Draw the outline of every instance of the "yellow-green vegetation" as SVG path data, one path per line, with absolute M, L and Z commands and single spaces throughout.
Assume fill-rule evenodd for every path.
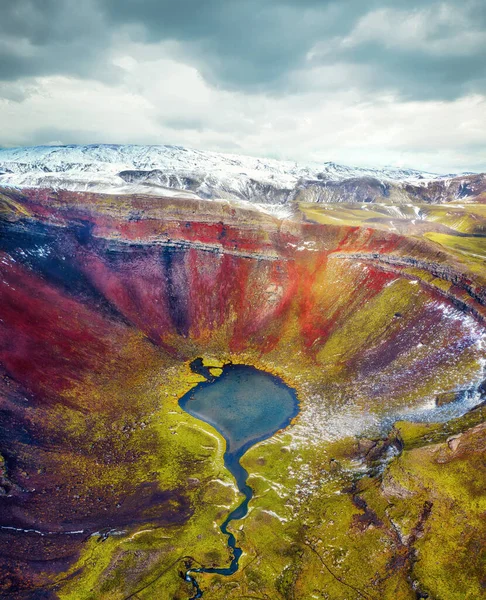
M 486 204 L 464 203 L 466 204 L 424 205 L 420 205 L 420 209 L 428 221 L 440 223 L 452 229 L 465 234 L 486 234 Z
M 217 377 L 221 375 L 223 371 L 222 368 L 216 367 L 210 367 L 209 370 L 211 375 L 215 377 Z
M 486 237 L 462 236 L 457 236 L 431 232 L 426 234 L 427 239 L 439 244 L 456 255 L 459 260 L 467 265 L 473 272 L 484 275 L 484 267 L 486 260 Z
M 389 439 L 378 442 L 350 438 L 314 445 L 295 444 L 292 434 L 284 432 L 248 451 L 242 460 L 254 492 L 248 516 L 231 526 L 243 551 L 239 570 L 232 577 L 204 574 L 196 576 L 207 599 L 214 600 L 249 598 L 306 600 L 313 597 L 334 600 L 376 599 L 415 600 L 419 591 L 439 600 L 481 598 L 480 557 L 470 558 L 469 553 L 478 547 L 485 528 L 480 516 L 484 509 L 484 466 L 481 462 L 484 444 L 484 409 L 480 408 L 448 425 L 397 424 Z M 125 598 L 132 594 L 141 599 L 162 598 L 188 599 L 192 590 L 180 575 L 189 566 L 223 566 L 230 563 L 226 542 L 217 527 L 235 504 L 236 497 L 223 472 L 219 472 L 202 487 L 195 484 L 194 515 L 184 527 L 151 527 L 147 525 L 100 541 L 98 537 L 91 538 L 81 561 L 71 571 L 83 568 L 82 574 L 61 587 L 60 598 Z M 190 423 L 180 433 L 198 461 L 198 448 L 207 447 L 217 463 L 222 459 L 219 444 L 204 433 L 206 425 L 198 422 L 202 432 L 193 430 L 190 416 L 178 415 Z M 431 445 L 434 432 L 442 439 L 451 432 L 455 434 L 439 444 Z M 394 443 L 406 447 L 399 457 Z M 444 529 L 443 522 L 454 524 Z
M 4 194 L 0 193 L 0 218 L 4 219 L 15 218 L 19 216 L 30 217 L 28 210 L 23 206 L 21 202 L 15 200 L 13 195 L 8 196 Z
M 137 352 L 137 359 L 144 359 L 146 369 L 144 373 L 127 373 L 126 381 L 107 382 L 105 387 L 92 381 L 101 398 L 106 394 L 120 394 L 120 400 L 132 409 L 116 415 L 90 417 L 64 408 L 59 410 L 58 419 L 52 421 L 53 431 L 64 422 L 65 432 L 74 441 L 72 458 L 45 457 L 45 465 L 67 475 L 76 472 L 79 479 L 95 482 L 87 490 L 72 488 L 82 504 L 85 494 L 91 495 L 122 486 L 125 493 L 129 491 L 130 482 L 155 486 L 155 490 L 182 490 L 189 503 L 187 507 L 188 520 L 184 525 L 159 523 L 158 519 L 171 509 L 172 498 L 141 511 L 139 524 L 135 522 L 121 529 L 117 528 L 95 534 L 89 539 L 78 562 L 52 584 L 61 598 L 73 599 L 123 598 L 137 591 L 138 597 L 187 598 L 191 588 L 180 576 L 186 560 L 196 565 L 224 565 L 230 561 L 226 537 L 222 535 L 217 525 L 241 499 L 232 478 L 223 466 L 224 440 L 209 426 L 193 418 L 179 408 L 177 399 L 203 378 L 191 372 L 188 363 L 179 364 L 142 343 L 130 350 Z M 111 444 L 113 461 L 99 461 L 96 449 Z M 74 449 L 77 442 L 81 446 L 87 438 L 92 451 L 87 457 Z M 121 459 L 127 449 L 138 454 L 135 461 Z M 123 511 L 123 493 L 119 499 Z M 148 591 L 145 597 L 143 590 L 146 586 Z
M 207 597 L 216 600 L 243 598 L 299 599 L 320 598 L 343 600 L 364 598 L 375 599 L 414 600 L 419 597 L 432 597 L 441 600 L 482 598 L 481 541 L 486 533 L 482 516 L 485 506 L 483 457 L 485 436 L 484 425 L 480 425 L 445 443 L 406 450 L 396 458 L 386 452 L 390 440 L 377 443 L 347 439 L 314 447 L 294 446 L 290 435 L 283 434 L 250 450 L 242 460 L 250 475 L 249 482 L 255 493 L 250 512 L 244 521 L 234 527 L 239 542 L 246 552 L 240 561 L 240 570 L 230 578 L 212 575 L 200 575 L 199 579 Z M 461 422 L 464 427 L 470 424 L 470 417 L 464 417 Z M 384 474 L 375 467 L 384 464 Z
M 373 222 L 372 219 L 381 219 L 386 215 L 380 205 L 376 204 L 371 204 L 366 207 L 366 210 L 361 209 L 359 204 L 354 205 L 341 203 L 337 204 L 327 204 L 305 203 L 301 202 L 297 205 L 307 218 L 320 224 L 333 225 L 339 224 L 353 226 L 360 226 L 369 222 Z M 376 226 L 380 228 L 387 228 L 387 224 L 382 225 L 377 221 Z
M 111 535 L 103 541 L 97 536 L 91 538 L 81 559 L 75 568 L 82 568 L 82 575 L 61 588 L 59 594 L 61 598 L 76 600 L 81 598 L 92 599 L 104 598 L 111 599 L 124 598 L 134 593 L 140 598 L 170 598 L 186 600 L 192 589 L 180 576 L 189 566 L 212 565 L 217 566 L 229 563 L 230 559 L 225 537 L 214 524 L 224 519 L 225 514 L 231 510 L 235 500 L 235 491 L 223 474 L 221 479 L 217 473 L 214 479 L 209 478 L 200 486 L 195 480 L 194 487 L 199 488 L 192 498 L 195 510 L 189 523 L 184 526 L 164 527 L 147 525 L 142 528 Z
M 404 421 L 396 422 L 394 428 L 404 448 L 408 450 L 417 447 L 443 442 L 451 436 L 458 435 L 462 432 L 486 421 L 486 406 L 484 403 L 471 410 L 461 417 L 453 419 L 443 423 L 417 423 Z
M 482 423 L 441 443 L 407 450 L 389 466 L 384 479 L 384 491 L 390 502 L 389 514 L 403 539 L 414 536 L 416 553 L 413 573 L 430 597 L 447 600 L 471 600 L 484 597 L 485 535 L 484 512 L 486 508 L 484 453 L 486 449 L 486 425 Z
M 400 223 L 408 221 L 412 229 L 417 223 L 423 225 L 422 232 L 427 230 L 427 225 L 431 226 L 429 231 L 434 231 L 438 225 L 448 230 L 452 235 L 454 231 L 463 234 L 486 234 L 486 204 L 401 204 L 385 203 L 355 204 L 343 203 L 327 204 L 299 202 L 297 207 L 308 219 L 322 224 L 335 225 L 364 226 L 395 231 Z
M 382 292 L 369 300 L 360 311 L 350 311 L 349 317 L 340 329 L 334 330 L 318 356 L 318 360 L 325 365 L 333 365 L 334 369 L 342 368 L 348 358 L 362 351 L 364 347 L 368 348 L 374 345 L 386 329 L 389 335 L 401 328 L 402 324 L 399 318 L 394 318 L 397 313 L 401 314 L 405 311 L 419 309 L 420 297 L 416 297 L 410 290 L 410 282 L 405 279 L 397 279 L 384 288 Z M 347 299 L 344 295 L 341 301 L 333 306 L 333 310 L 338 311 L 346 307 Z M 326 269 L 326 275 L 331 273 L 331 268 Z M 336 371 L 332 371 L 331 376 L 337 375 Z

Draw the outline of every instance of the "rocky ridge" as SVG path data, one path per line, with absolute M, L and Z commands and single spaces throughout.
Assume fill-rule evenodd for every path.
M 227 199 L 274 205 L 281 205 L 296 202 L 352 202 L 361 203 L 386 202 L 394 204 L 419 203 L 441 203 L 455 201 L 484 200 L 486 192 L 486 176 L 482 174 L 435 174 L 412 169 L 388 167 L 380 169 L 351 167 L 330 162 L 308 164 L 194 150 L 178 146 L 93 145 L 83 146 L 71 145 L 5 149 L 0 149 L 0 184 L 23 188 L 31 187 L 61 189 L 102 193 L 144 193 L 154 195 L 167 194 L 169 190 L 184 191 L 205 199 Z

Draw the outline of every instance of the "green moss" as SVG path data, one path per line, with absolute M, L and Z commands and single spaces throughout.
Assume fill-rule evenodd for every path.
M 222 368 L 215 367 L 211 367 L 209 370 L 211 375 L 214 377 L 218 377 L 222 374 L 223 370 Z
M 357 352 L 364 346 L 370 346 L 383 334 L 384 330 L 398 329 L 401 325 L 395 317 L 396 313 L 406 311 L 412 300 L 409 281 L 403 280 L 397 280 L 387 286 L 376 296 L 369 299 L 360 311 L 353 312 L 339 330 L 333 332 L 318 356 L 318 361 L 329 365 L 333 364 L 337 366 L 340 361 L 336 357 L 342 356 L 342 364 Z
M 460 417 L 444 423 L 415 423 L 403 421 L 395 423 L 394 427 L 403 443 L 406 450 L 427 445 L 443 442 L 449 437 L 460 433 L 468 429 L 486 421 L 486 406 L 480 405 Z
M 482 456 L 485 445 L 485 426 L 478 426 L 462 434 L 456 447 L 445 443 L 412 448 L 389 466 L 387 476 L 392 503 L 388 511 L 404 534 L 415 538 L 413 543 L 418 559 L 413 568 L 414 575 L 433 598 L 452 600 L 480 598 L 482 594 L 484 547 L 482 541 L 486 532 L 482 516 L 486 507 L 486 497 L 480 481 L 484 481 L 486 473 Z M 425 520 L 423 509 L 425 503 L 429 503 L 430 511 Z

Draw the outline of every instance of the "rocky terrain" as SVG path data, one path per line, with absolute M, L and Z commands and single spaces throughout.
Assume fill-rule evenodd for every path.
M 446 203 L 456 201 L 480 201 L 486 197 L 486 176 L 482 174 L 433 174 L 411 169 L 392 168 L 372 169 L 349 167 L 329 162 L 321 164 L 300 165 L 293 162 L 199 151 L 177 146 L 128 146 L 95 145 L 91 146 L 49 146 L 0 150 L 0 184 L 22 187 L 50 188 L 111 193 L 168 194 L 168 190 L 184 190 L 206 199 L 227 199 L 274 205 L 291 204 L 295 202 L 346 202 L 367 203 L 381 202 L 397 204 L 418 203 Z

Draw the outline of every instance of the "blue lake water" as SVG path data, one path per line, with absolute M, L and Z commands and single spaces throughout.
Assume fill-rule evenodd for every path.
M 246 483 L 248 474 L 239 461 L 243 454 L 254 444 L 270 437 L 280 430 L 288 426 L 299 410 L 296 393 L 277 377 L 246 365 L 224 365 L 222 374 L 216 378 L 209 377 L 206 381 L 200 383 L 181 398 L 178 403 L 186 412 L 211 425 L 224 437 L 226 444 L 224 459 L 225 466 L 234 476 L 240 491 L 246 498 L 236 509 L 231 512 L 221 526 L 221 531 L 228 536 L 228 544 L 232 550 L 233 558 L 229 567 L 189 569 L 186 574 L 186 580 L 193 584 L 195 593 L 190 600 L 202 597 L 203 593 L 193 575 L 199 573 L 217 573 L 221 575 L 232 575 L 238 568 L 238 562 L 242 552 L 236 545 L 235 537 L 227 529 L 230 522 L 245 517 L 248 509 L 248 504 L 252 497 L 252 490 Z M 202 373 L 201 361 L 194 361 L 197 372 Z
M 295 393 L 278 378 L 270 374 L 245 365 L 227 365 L 220 376 L 212 380 L 201 383 L 187 393 L 179 402 L 180 406 L 190 414 L 210 424 L 222 434 L 227 443 L 226 453 L 241 456 L 253 444 L 269 437 L 283 427 L 287 426 L 298 411 L 298 405 Z

